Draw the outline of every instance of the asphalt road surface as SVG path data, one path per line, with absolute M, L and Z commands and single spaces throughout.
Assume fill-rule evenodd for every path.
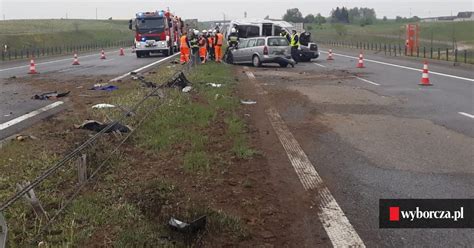
M 275 106 L 326 185 L 367 247 L 471 247 L 474 242 L 474 229 L 379 229 L 378 224 L 379 198 L 474 198 L 474 102 L 473 73 L 470 67 L 453 67 L 442 63 L 430 64 L 430 79 L 434 86 L 427 87 L 419 85 L 423 65 L 421 61 L 398 59 L 366 53 L 365 69 L 356 68 L 358 52 L 351 50 L 336 50 L 333 62 L 326 60 L 327 53 L 322 52 L 321 58 L 310 63 L 300 63 L 294 68 L 281 69 L 277 67 L 251 68 L 256 80 L 268 93 L 268 97 Z
M 34 79 L 35 77 L 48 78 L 70 78 L 76 76 L 99 76 L 105 79 L 114 79 L 137 69 L 147 69 L 146 66 L 159 61 L 163 61 L 165 57 L 158 55 L 146 58 L 136 58 L 136 55 L 129 50 L 125 50 L 125 56 L 119 56 L 119 50 L 106 50 L 106 59 L 102 60 L 98 52 L 85 54 L 78 54 L 80 65 L 72 65 L 73 59 L 71 56 L 50 58 L 44 58 L 36 60 L 36 70 L 41 74 L 37 75 L 28 75 L 29 67 L 29 61 L 19 61 L 5 62 L 0 64 L 0 140 L 18 132 L 20 130 L 33 124 L 38 120 L 55 113 L 59 111 L 63 108 L 62 104 L 55 105 L 54 108 L 47 108 L 53 102 L 35 100 L 31 99 L 34 94 L 40 93 L 23 84 L 17 83 L 23 79 Z M 23 120 L 23 115 L 39 110 L 35 115 Z M 16 77 L 15 83 L 8 79 L 12 77 Z M 45 112 L 40 110 L 46 106 Z

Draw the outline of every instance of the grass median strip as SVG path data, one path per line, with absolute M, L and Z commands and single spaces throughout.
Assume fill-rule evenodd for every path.
M 257 153 L 249 144 L 245 125 L 239 117 L 239 101 L 234 95 L 236 83 L 230 66 L 211 63 L 197 67 L 187 75 L 194 89 L 188 94 L 176 89 L 165 90 L 166 99 L 151 97 L 125 124 L 136 127 L 140 118 L 149 112 L 148 117 L 124 146 L 107 164 L 105 169 L 92 185 L 82 192 L 43 235 L 39 231 L 45 224 L 45 220 L 36 217 L 30 206 L 21 201 L 5 212 L 10 228 L 9 247 L 21 247 L 43 243 L 54 246 L 93 246 L 100 245 L 126 247 L 154 245 L 167 246 L 185 246 L 225 239 L 225 242 L 236 242 L 249 238 L 249 234 L 240 218 L 214 205 L 213 197 L 206 195 L 206 187 L 218 187 L 229 166 L 237 163 L 241 159 L 249 159 Z M 2 173 L 0 180 L 0 201 L 4 201 L 15 189 L 15 183 L 33 179 L 91 133 L 71 129 L 57 130 L 65 126 L 69 127 L 87 117 L 99 120 L 114 120 L 124 112 L 118 108 L 93 110 L 88 107 L 84 114 L 74 113 L 62 118 L 49 120 L 42 124 L 43 135 L 38 135 L 39 139 L 20 142 L 14 141 L 0 149 L 0 166 Z M 77 180 L 77 171 L 72 163 L 35 190 L 49 215 L 54 215 L 75 187 Z M 130 83 L 126 82 L 109 97 L 98 100 L 118 106 L 131 106 L 142 98 L 148 90 Z M 191 237 L 171 231 L 166 224 L 171 216 L 188 221 L 205 214 L 208 218 L 207 230 Z M 117 137 L 110 134 L 86 151 L 92 169 L 116 147 Z M 162 84 L 179 66 L 159 69 L 156 74 L 147 74 L 147 80 Z M 221 87 L 213 87 L 207 83 L 221 84 Z M 195 193 L 197 184 L 200 191 Z

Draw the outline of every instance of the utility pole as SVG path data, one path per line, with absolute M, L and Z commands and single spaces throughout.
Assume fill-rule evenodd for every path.
M 67 21 L 68 17 L 68 13 L 66 11 L 66 16 L 65 18 Z
M 95 11 L 96 21 L 98 18 L 98 10 L 96 7 Z
M 247 18 L 247 12 L 245 10 L 244 14 L 244 18 Z

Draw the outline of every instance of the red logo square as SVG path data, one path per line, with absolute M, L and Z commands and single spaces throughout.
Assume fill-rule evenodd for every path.
M 389 207 L 389 221 L 399 221 L 400 219 L 400 207 Z

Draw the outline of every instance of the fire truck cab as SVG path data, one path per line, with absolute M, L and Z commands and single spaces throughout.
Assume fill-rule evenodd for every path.
M 136 18 L 129 20 L 129 29 L 135 32 L 134 46 L 137 58 L 148 56 L 152 53 L 161 53 L 165 56 L 171 55 L 178 50 L 179 28 L 177 27 L 178 23 L 178 18 L 173 16 L 169 11 L 162 11 L 149 12 L 142 12 L 136 13 Z

